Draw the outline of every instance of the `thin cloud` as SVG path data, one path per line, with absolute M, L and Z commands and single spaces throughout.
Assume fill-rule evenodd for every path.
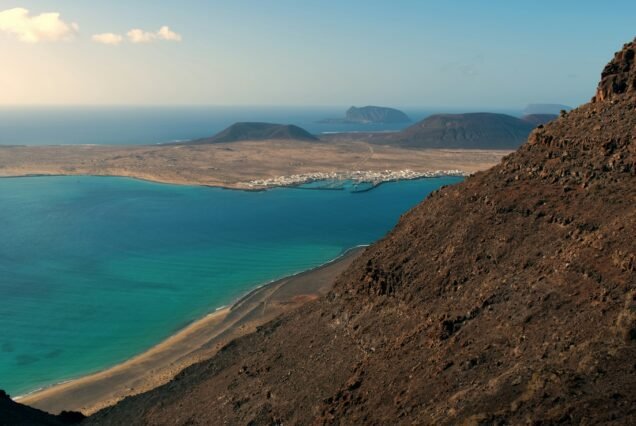
M 147 32 L 140 29 L 131 29 L 127 34 L 129 40 L 133 43 L 149 43 L 153 41 L 156 37 L 156 33 Z
M 122 43 L 124 39 L 122 35 L 111 33 L 104 33 L 100 34 L 96 34 L 92 36 L 92 40 L 97 43 L 116 46 Z
M 151 32 L 145 31 L 141 29 L 131 29 L 127 34 L 129 41 L 136 44 L 153 42 L 157 40 L 172 41 L 178 42 L 182 40 L 182 36 L 179 34 L 173 31 L 167 26 L 163 26 L 156 32 Z
M 79 30 L 78 23 L 67 23 L 60 19 L 60 13 L 54 12 L 35 15 L 31 15 L 29 10 L 22 8 L 14 8 L 5 10 L 0 12 L 0 31 L 15 37 L 21 42 L 30 43 L 36 43 L 44 41 L 51 42 L 69 40 L 73 38 Z
M 158 38 L 163 40 L 170 41 L 175 41 L 179 42 L 182 40 L 182 36 L 179 34 L 174 32 L 167 26 L 162 26 L 158 32 L 157 35 Z

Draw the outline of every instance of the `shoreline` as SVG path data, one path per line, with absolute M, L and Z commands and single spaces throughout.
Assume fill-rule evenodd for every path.
M 47 386 L 13 398 L 15 401 L 54 413 L 64 410 L 82 411 L 86 415 L 111 405 L 126 397 L 142 393 L 167 383 L 184 368 L 210 357 L 231 340 L 252 332 L 259 326 L 273 319 L 282 313 L 296 308 L 327 293 L 336 277 L 369 245 L 360 245 L 345 250 L 337 257 L 316 267 L 265 283 L 249 291 L 230 305 L 222 306 L 189 323 L 161 342 L 125 361 L 105 369 Z
M 273 189 L 282 188 L 314 189 L 319 190 L 329 190 L 329 188 L 301 188 L 302 185 L 332 179 L 327 177 L 323 178 L 312 178 L 317 173 L 307 173 L 302 175 L 282 176 L 267 180 L 286 179 L 290 179 L 290 181 L 285 183 L 280 183 L 260 185 L 256 186 L 251 182 L 238 182 L 233 184 L 221 185 L 206 184 L 194 181 L 190 182 L 188 181 L 184 182 L 167 180 L 159 178 L 141 177 L 133 175 L 119 174 L 73 174 L 53 173 L 49 174 L 45 173 L 28 173 L 30 174 L 0 175 L 0 179 L 37 178 L 48 177 L 96 177 L 133 179 L 143 182 L 166 185 L 214 188 L 237 191 L 252 192 L 261 192 Z M 430 172 L 422 172 L 415 176 L 396 177 L 392 176 L 377 180 L 354 180 L 356 184 L 368 183 L 372 186 L 364 192 L 374 189 L 383 184 L 395 182 L 448 177 L 465 177 L 470 176 L 469 172 L 454 169 L 452 170 L 438 170 Z M 346 177 L 359 172 L 348 171 L 339 173 L 341 181 L 351 180 Z M 403 172 L 403 170 L 397 172 Z
M 195 320 L 191 321 L 160 342 L 122 362 L 105 368 L 72 378 L 63 380 L 49 385 L 45 385 L 29 392 L 11 398 L 15 401 L 24 403 L 24 401 L 39 394 L 61 387 L 68 384 L 77 382 L 115 370 L 135 361 L 139 358 L 152 352 L 163 345 L 168 344 L 170 340 L 186 332 L 191 328 L 210 320 L 215 319 L 215 317 L 224 315 L 229 311 L 230 307 L 226 306 L 222 306 L 206 314 L 202 317 Z

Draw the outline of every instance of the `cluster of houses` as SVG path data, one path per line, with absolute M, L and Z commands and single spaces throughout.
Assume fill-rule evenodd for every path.
M 460 170 L 413 171 L 409 169 L 403 170 L 362 171 L 330 172 L 317 172 L 292 175 L 251 181 L 246 183 L 246 187 L 255 189 L 286 186 L 295 186 L 320 181 L 351 181 L 354 183 L 370 183 L 374 185 L 380 184 L 384 182 L 446 176 L 465 176 L 468 174 Z

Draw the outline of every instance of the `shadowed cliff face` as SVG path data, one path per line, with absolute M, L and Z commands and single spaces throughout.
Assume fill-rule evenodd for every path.
M 631 44 L 606 69 L 623 71 L 604 75 L 597 102 L 585 105 L 533 132 L 527 143 L 493 169 L 473 176 L 461 184 L 439 190 L 404 216 L 394 230 L 367 250 L 338 280 L 328 297 L 281 318 L 230 345 L 213 358 L 187 369 L 166 386 L 127 400 L 88 419 L 91 424 L 180 424 L 239 423 L 393 424 L 398 423 L 451 424 L 589 423 L 636 424 L 636 143 L 636 101 L 633 90 L 623 90 L 620 81 L 634 81 L 634 66 L 625 67 Z

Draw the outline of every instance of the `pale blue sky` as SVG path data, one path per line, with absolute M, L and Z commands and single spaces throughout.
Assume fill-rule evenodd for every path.
M 107 2 L 83 0 L 0 0 L 0 12 L 20 7 L 29 10 L 27 18 L 0 20 L 0 50 L 4 60 L 0 72 L 0 104 L 165 104 L 256 105 L 380 105 L 467 108 L 518 108 L 530 102 L 550 102 L 577 105 L 590 99 L 602 68 L 616 50 L 636 35 L 636 1 L 422 1 L 238 0 L 228 1 L 178 0 L 111 0 Z M 32 18 L 44 12 L 57 12 L 63 25 L 43 34 L 24 26 L 33 24 Z M 148 43 L 133 43 L 127 33 L 137 28 Z M 119 45 L 97 44 L 92 36 L 111 32 L 105 39 Z M 171 32 L 157 33 L 165 25 Z

